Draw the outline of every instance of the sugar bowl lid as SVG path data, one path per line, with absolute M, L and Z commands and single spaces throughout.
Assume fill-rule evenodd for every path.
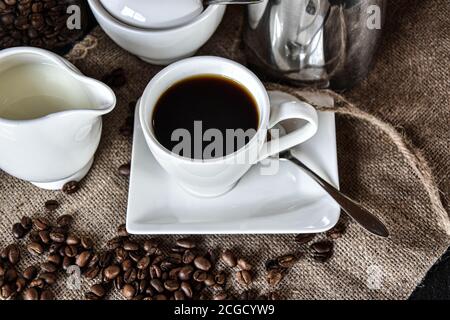
M 120 21 L 124 23 L 135 27 L 149 29 L 161 29 L 177 27 L 185 24 L 199 15 L 203 10 L 203 0 L 99 0 L 104 8 L 113 16 Z

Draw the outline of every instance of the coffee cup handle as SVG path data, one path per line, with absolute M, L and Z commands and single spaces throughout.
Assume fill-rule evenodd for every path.
M 268 92 L 271 106 L 271 111 L 268 129 L 272 129 L 278 124 L 283 121 L 291 119 L 296 119 L 305 121 L 305 124 L 281 137 L 274 138 L 272 134 L 272 139 L 264 144 L 259 157 L 259 161 L 263 160 L 269 157 L 289 149 L 306 141 L 313 137 L 317 133 L 318 127 L 318 113 L 314 107 L 297 99 L 291 95 L 277 91 Z

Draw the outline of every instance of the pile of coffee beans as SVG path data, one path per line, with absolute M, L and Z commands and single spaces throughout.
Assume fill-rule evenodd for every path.
M 171 246 L 158 239 L 141 239 L 129 235 L 124 224 L 118 227 L 116 236 L 103 245 L 97 246 L 92 239 L 75 233 L 70 229 L 74 219 L 69 213 L 58 217 L 54 224 L 43 216 L 31 218 L 26 216 L 12 226 L 12 234 L 17 242 L 7 246 L 0 252 L 0 296 L 4 299 L 45 300 L 55 299 L 52 288 L 60 278 L 61 274 L 74 265 L 79 269 L 82 276 L 93 283 L 85 294 L 87 300 L 97 300 L 107 298 L 112 291 L 119 292 L 124 298 L 132 300 L 164 300 L 209 299 L 219 300 L 234 299 L 251 300 L 280 299 L 280 295 L 275 291 L 263 296 L 249 289 L 237 294 L 231 285 L 232 279 L 243 288 L 250 287 L 255 276 L 254 268 L 245 257 L 237 256 L 231 249 L 222 250 L 217 256 L 214 250 L 201 250 L 198 242 L 191 238 L 180 238 Z M 301 247 L 313 243 L 295 254 L 287 254 L 267 261 L 265 265 L 267 282 L 270 288 L 275 289 L 300 259 L 309 254 L 317 262 L 324 263 L 330 260 L 334 251 L 334 240 L 340 238 L 345 231 L 345 225 L 339 223 L 335 228 L 327 233 L 327 239 L 314 242 L 316 235 L 299 235 L 294 239 Z M 40 264 L 26 266 L 21 272 L 18 267 L 24 253 L 43 259 Z M 46 212 L 55 212 L 60 206 L 57 200 L 47 200 L 44 205 Z M 20 247 L 25 247 L 26 251 L 22 253 Z
M 0 49 L 16 46 L 28 45 L 53 50 L 60 48 L 72 43 L 82 36 L 83 32 L 83 28 L 87 28 L 87 11 L 86 2 L 79 0 L 0 0 Z M 81 29 L 76 29 L 70 30 L 67 26 L 67 21 L 73 12 L 67 12 L 67 8 L 72 5 L 77 5 L 81 10 Z

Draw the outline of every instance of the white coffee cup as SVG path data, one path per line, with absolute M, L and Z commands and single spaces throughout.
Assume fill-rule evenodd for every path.
M 140 101 L 139 111 L 140 121 L 148 145 L 157 162 L 185 189 L 196 196 L 211 197 L 222 195 L 232 189 L 243 175 L 257 162 L 302 143 L 314 136 L 318 128 L 318 113 L 311 105 L 295 100 L 277 101 L 278 108 L 271 113 L 271 103 L 268 93 L 258 77 L 245 67 L 233 61 L 224 58 L 209 56 L 202 56 L 185 59 L 168 66 L 157 74 L 150 82 L 146 88 Z M 214 74 L 230 78 L 245 87 L 252 94 L 257 106 L 259 114 L 259 125 L 256 134 L 245 146 L 233 153 L 221 158 L 202 160 L 187 158 L 172 152 L 160 144 L 155 136 L 152 123 L 153 111 L 159 99 L 171 86 L 184 79 L 198 75 L 210 75 Z M 270 142 L 266 141 L 268 131 L 280 122 L 289 119 L 303 120 L 304 125 L 277 139 L 272 138 Z M 277 95 L 278 99 L 284 95 Z

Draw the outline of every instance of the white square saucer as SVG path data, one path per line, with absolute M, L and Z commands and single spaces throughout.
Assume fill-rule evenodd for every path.
M 199 198 L 185 191 L 162 169 L 153 156 L 146 143 L 139 120 L 138 110 L 136 110 L 128 205 L 126 226 L 129 233 L 134 234 L 266 234 L 317 233 L 329 230 L 339 221 L 340 208 L 322 188 L 293 163 L 279 160 L 279 174 L 264 176 L 260 174 L 260 165 L 256 165 L 241 179 L 236 187 L 225 195 L 215 198 Z M 319 132 L 310 140 L 295 148 L 295 155 L 313 170 L 335 185 L 339 185 L 336 144 L 335 118 L 333 113 L 319 112 Z M 325 104 L 323 97 L 315 97 L 320 103 Z M 333 104 L 327 99 L 326 104 Z

